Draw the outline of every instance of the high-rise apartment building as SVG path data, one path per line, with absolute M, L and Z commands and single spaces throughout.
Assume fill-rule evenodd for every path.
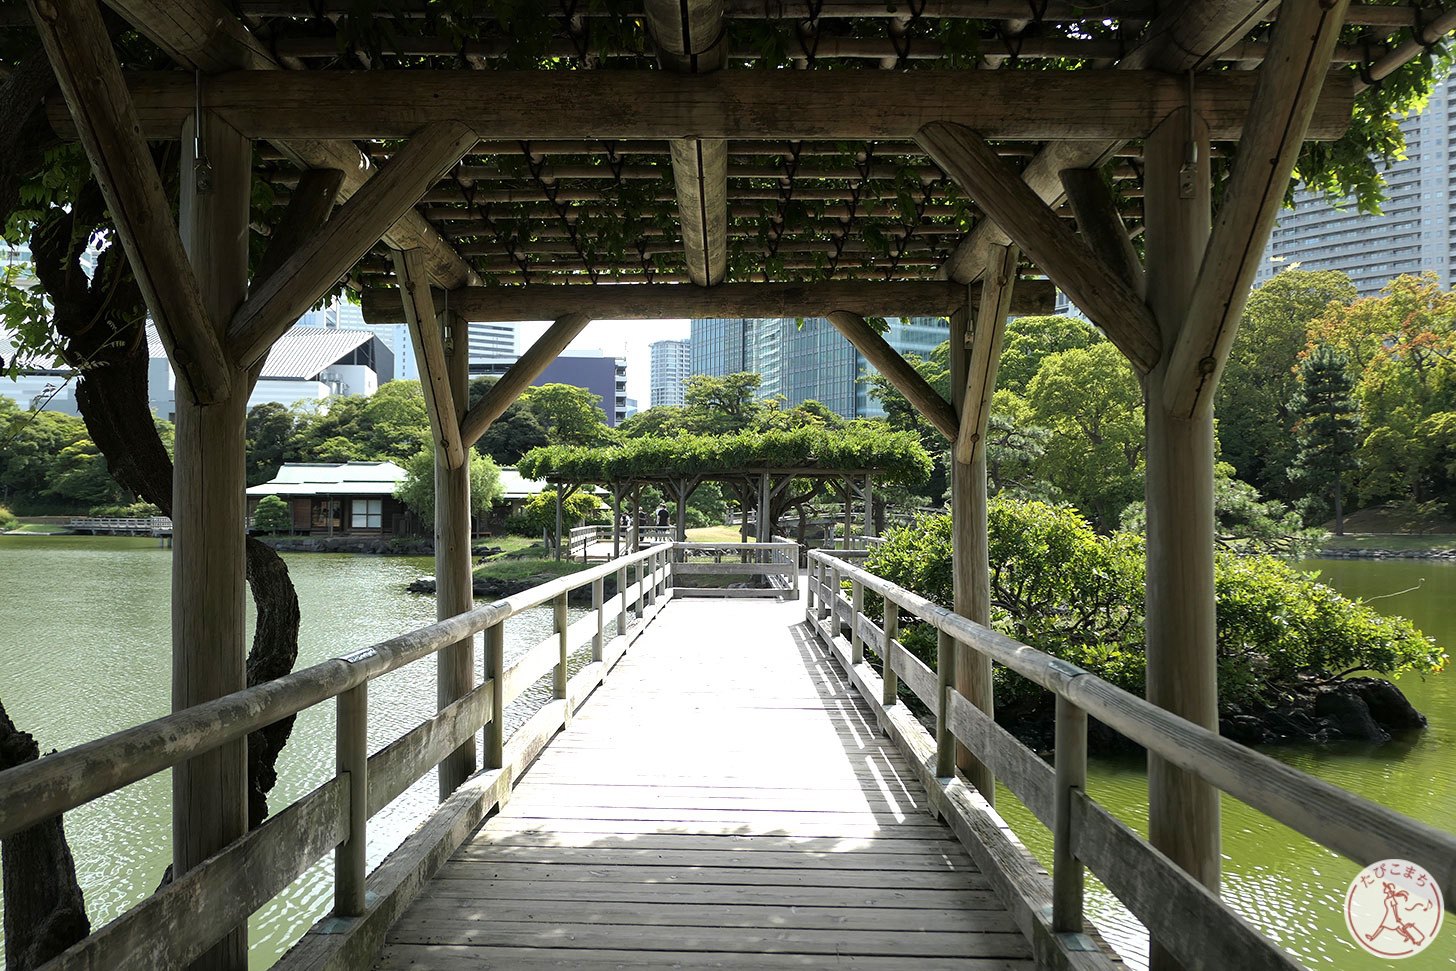
M 472 364 L 476 364 L 515 358 L 518 354 L 516 342 L 516 329 L 513 325 L 496 323 L 470 323 L 468 327 L 469 335 L 469 359 Z
M 760 397 L 783 397 L 789 407 L 813 398 L 846 418 L 879 416 L 884 412 L 878 401 L 871 397 L 865 379 L 874 369 L 827 320 L 786 318 L 754 319 L 712 318 L 691 320 L 691 374 L 725 375 L 740 372 L 755 372 L 761 376 Z M 944 318 L 911 318 L 908 322 L 892 317 L 886 338 L 900 353 L 914 353 L 924 357 L 949 337 L 948 324 Z
M 1385 170 L 1386 190 L 1381 215 L 1362 214 L 1351 200 L 1335 206 L 1321 193 L 1298 190 L 1293 208 L 1281 212 L 1255 281 L 1262 284 L 1280 270 L 1295 264 L 1306 270 L 1339 270 L 1349 275 L 1362 296 L 1376 295 L 1393 276 L 1432 270 L 1449 286 L 1456 278 L 1456 174 L 1451 166 L 1456 154 L 1456 121 L 1453 117 L 1453 79 L 1437 84 L 1424 111 L 1399 121 L 1406 140 L 1407 158 L 1393 162 Z
M 650 344 L 650 406 L 655 407 L 663 405 L 684 405 L 687 379 L 692 373 L 690 344 L 689 340 L 662 340 Z
M 534 387 L 549 384 L 567 384 L 586 389 L 596 395 L 606 416 L 606 423 L 614 428 L 629 416 L 629 399 L 627 395 L 627 363 L 625 359 L 608 356 L 599 350 L 567 350 L 550 362 L 537 378 L 530 384 Z M 500 377 L 517 361 L 515 354 L 480 362 L 472 361 L 469 370 L 471 377 L 487 376 Z

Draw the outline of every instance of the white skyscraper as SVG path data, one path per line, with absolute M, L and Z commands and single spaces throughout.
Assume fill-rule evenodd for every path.
M 518 354 L 516 343 L 516 329 L 514 325 L 494 323 L 469 323 L 469 359 L 471 363 L 483 363 L 515 358 Z
M 650 406 L 671 405 L 683 405 L 685 401 L 685 389 L 687 379 L 691 373 L 691 349 L 689 340 L 664 340 L 651 343 Z

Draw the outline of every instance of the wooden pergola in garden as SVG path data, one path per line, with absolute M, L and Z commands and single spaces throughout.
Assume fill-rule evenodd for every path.
M 173 705 L 180 710 L 245 687 L 244 410 L 260 361 L 301 314 L 346 279 L 372 321 L 407 320 L 417 348 L 437 457 L 436 550 L 440 618 L 472 607 L 467 449 L 590 320 L 693 316 L 826 316 L 954 445 L 955 610 L 987 622 L 985 427 L 1006 316 L 1048 310 L 1056 286 L 1127 356 L 1147 392 L 1148 698 L 1161 707 L 1216 730 L 1211 403 L 1256 268 L 1304 142 L 1338 138 L 1350 122 L 1355 93 L 1391 73 L 1452 27 L 1452 13 L 1339 0 L 1114 0 L 1089 6 L 1060 0 L 806 0 L 648 0 L 601 5 L 545 0 L 500 23 L 487 5 L 406 0 L 359 6 L 339 0 L 110 0 L 106 4 L 171 59 L 175 69 L 134 74 L 120 62 L 96 0 L 28 0 L 60 87 L 48 104 L 52 125 L 82 142 L 178 379 L 174 486 Z M 174 872 L 180 876 L 246 832 L 245 741 L 241 737 L 174 770 Z M 1218 797 L 1209 784 L 1156 756 L 1149 765 L 1151 842 L 1213 890 L 1219 883 Z M 552 319 L 554 323 L 478 404 L 466 409 L 468 322 Z M 951 318 L 952 401 L 941 399 L 882 340 L 872 317 L 939 314 Z M 439 705 L 465 698 L 475 682 L 471 639 L 440 652 Z M 984 712 L 993 709 L 990 659 L 962 648 L 956 687 Z M 181 205 L 166 198 L 148 141 L 180 142 Z M 476 754 L 467 744 L 441 763 L 442 797 L 473 773 Z M 211 953 L 209 967 L 244 968 L 246 930 L 240 927 Z M 962 753 L 961 770 L 990 799 L 990 772 Z M 269 252 L 249 277 L 250 239 L 266 234 Z M 271 187 L 277 206 L 253 209 L 255 180 Z

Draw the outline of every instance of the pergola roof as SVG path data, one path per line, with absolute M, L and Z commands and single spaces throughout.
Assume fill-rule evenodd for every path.
M 1211 120 L 1216 155 L 1238 135 L 1278 5 L 1265 2 L 1156 3 L 1122 0 L 1093 5 L 1017 0 L 848 0 L 691 2 L 689 23 L 632 2 L 519 4 L 505 23 L 485 5 L 402 0 L 366 5 L 337 0 L 238 0 L 239 20 L 214 1 L 188 0 L 165 18 L 141 0 L 112 2 L 186 70 L 131 79 L 142 127 L 173 133 L 199 97 L 261 143 L 257 163 L 275 189 L 277 206 L 256 221 L 264 229 L 275 227 L 305 168 L 344 167 L 346 195 L 364 179 L 346 165 L 353 141 L 386 174 L 405 136 L 430 121 L 459 120 L 478 135 L 469 149 L 422 193 L 412 215 L 391 229 L 390 245 L 423 249 L 431 281 L 454 290 L 464 284 L 526 284 L 969 280 L 983 272 L 980 248 L 1001 234 L 913 136 L 924 120 L 947 117 L 978 129 L 1042 197 L 1061 207 L 1058 171 L 1106 163 L 1117 207 L 1132 234 L 1141 231 L 1140 139 L 1157 119 L 1189 97 L 1187 70 L 1202 71 L 1191 95 Z M 1398 43 L 1432 25 L 1432 11 L 1357 3 L 1350 8 L 1311 136 L 1334 138 L 1349 120 L 1349 94 L 1395 55 Z M 393 283 L 395 268 L 383 243 L 354 266 L 353 282 L 367 291 Z M 364 302 L 372 319 L 402 318 L 397 294 Z M 1020 287 L 1021 311 L 1050 308 L 1050 287 Z M 65 104 L 56 97 L 52 121 L 66 127 Z M 1024 259 L 1023 276 L 1041 273 Z

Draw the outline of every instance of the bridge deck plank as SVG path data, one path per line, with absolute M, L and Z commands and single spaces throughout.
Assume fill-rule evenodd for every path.
M 927 798 L 904 759 L 879 732 L 870 711 L 800 624 L 803 605 L 681 600 L 662 616 L 522 781 L 508 805 L 472 836 L 391 930 L 377 968 L 692 967 L 748 968 L 857 967 L 1027 971 L 1034 966 L 1028 944 L 954 835 L 926 812 Z

